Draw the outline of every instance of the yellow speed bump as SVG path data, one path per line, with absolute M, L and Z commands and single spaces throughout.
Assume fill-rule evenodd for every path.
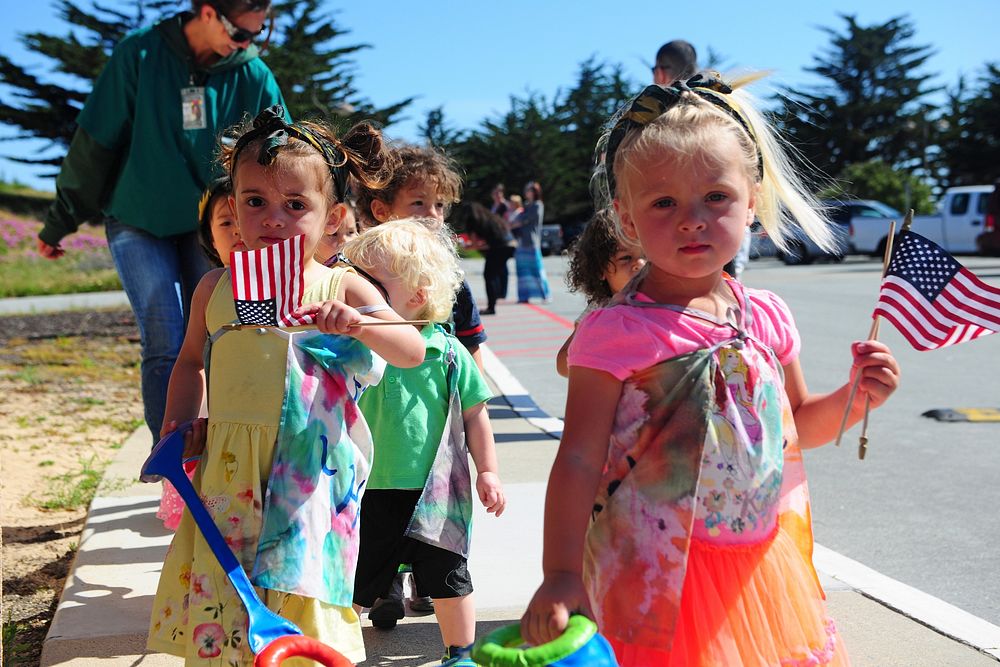
M 926 411 L 923 416 L 932 418 L 939 421 L 956 422 L 1000 422 L 1000 408 L 945 408 Z

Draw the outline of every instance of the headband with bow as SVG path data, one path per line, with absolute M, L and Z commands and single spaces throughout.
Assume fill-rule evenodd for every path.
M 754 132 L 735 101 L 731 98 L 732 88 L 720 79 L 717 72 L 702 72 L 684 81 L 676 81 L 671 86 L 649 85 L 632 102 L 629 107 L 617 120 L 608 137 L 603 168 L 607 178 L 610 195 L 614 197 L 616 186 L 613 167 L 615 155 L 622 141 L 631 130 L 645 126 L 657 119 L 678 103 L 686 92 L 690 92 L 721 109 L 740 125 L 757 148 L 758 178 L 763 178 L 763 158 Z
M 344 201 L 348 193 L 347 181 L 349 173 L 345 167 L 347 163 L 347 156 L 342 147 L 317 134 L 308 128 L 294 123 L 289 124 L 284 119 L 284 107 L 276 104 L 261 111 L 252 122 L 252 129 L 239 138 L 234 148 L 231 163 L 235 167 L 240 151 L 254 141 L 264 137 L 256 162 L 265 166 L 273 163 L 281 146 L 287 146 L 289 138 L 298 139 L 307 143 L 316 149 L 322 156 L 330 170 L 333 180 L 337 201 Z

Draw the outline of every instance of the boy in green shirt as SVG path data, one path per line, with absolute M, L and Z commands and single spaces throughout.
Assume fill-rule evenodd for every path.
M 425 363 L 409 370 L 388 366 L 381 382 L 365 391 L 358 403 L 371 429 L 375 454 L 361 509 L 361 541 L 354 596 L 355 605 L 370 606 L 391 585 L 400 563 L 411 563 L 420 594 L 432 597 L 446 651 L 442 665 L 474 665 L 468 657 L 475 631 L 475 612 L 467 563 L 471 530 L 472 498 L 468 453 L 476 464 L 475 492 L 489 513 L 502 514 L 506 499 L 498 476 L 495 446 L 485 402 L 492 396 L 467 349 L 435 322 L 447 320 L 461 275 L 452 239 L 446 231 L 432 228 L 413 218 L 382 224 L 352 239 L 343 250 L 347 258 L 383 286 L 388 303 L 405 319 L 427 319 L 433 322 L 420 330 L 426 341 Z

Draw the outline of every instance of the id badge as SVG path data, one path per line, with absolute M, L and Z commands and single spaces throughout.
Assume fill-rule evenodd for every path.
M 181 89 L 182 107 L 182 125 L 184 130 L 195 130 L 207 128 L 207 123 L 205 105 L 205 87 L 187 87 Z

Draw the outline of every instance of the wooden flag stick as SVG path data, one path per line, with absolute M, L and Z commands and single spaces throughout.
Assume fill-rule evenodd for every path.
M 834 445 L 839 447 L 844 432 L 846 428 L 851 408 L 861 377 L 860 371 L 855 377 L 852 383 L 845 409 L 836 440 Z M 890 224 L 889 233 L 887 237 L 883 260 L 883 269 L 881 275 L 883 280 L 887 272 L 894 241 L 896 223 L 894 219 Z M 869 411 L 869 401 L 867 398 L 865 408 L 862 431 L 859 441 L 859 458 L 863 460 L 866 452 L 868 440 L 866 436 Z M 867 340 L 877 340 L 879 329 L 880 317 L 875 315 Z M 903 228 L 907 230 L 912 222 L 913 212 L 911 209 L 904 220 Z
M 358 323 L 351 325 L 356 327 L 377 326 L 402 325 L 407 325 L 424 326 L 429 324 L 429 320 L 401 320 L 397 321 L 385 320 Z M 285 327 L 270 325 L 242 324 L 238 323 L 228 323 L 222 325 L 221 329 L 228 330 L 259 329 L 284 329 Z M 316 328 L 316 325 L 302 325 L 311 328 Z

